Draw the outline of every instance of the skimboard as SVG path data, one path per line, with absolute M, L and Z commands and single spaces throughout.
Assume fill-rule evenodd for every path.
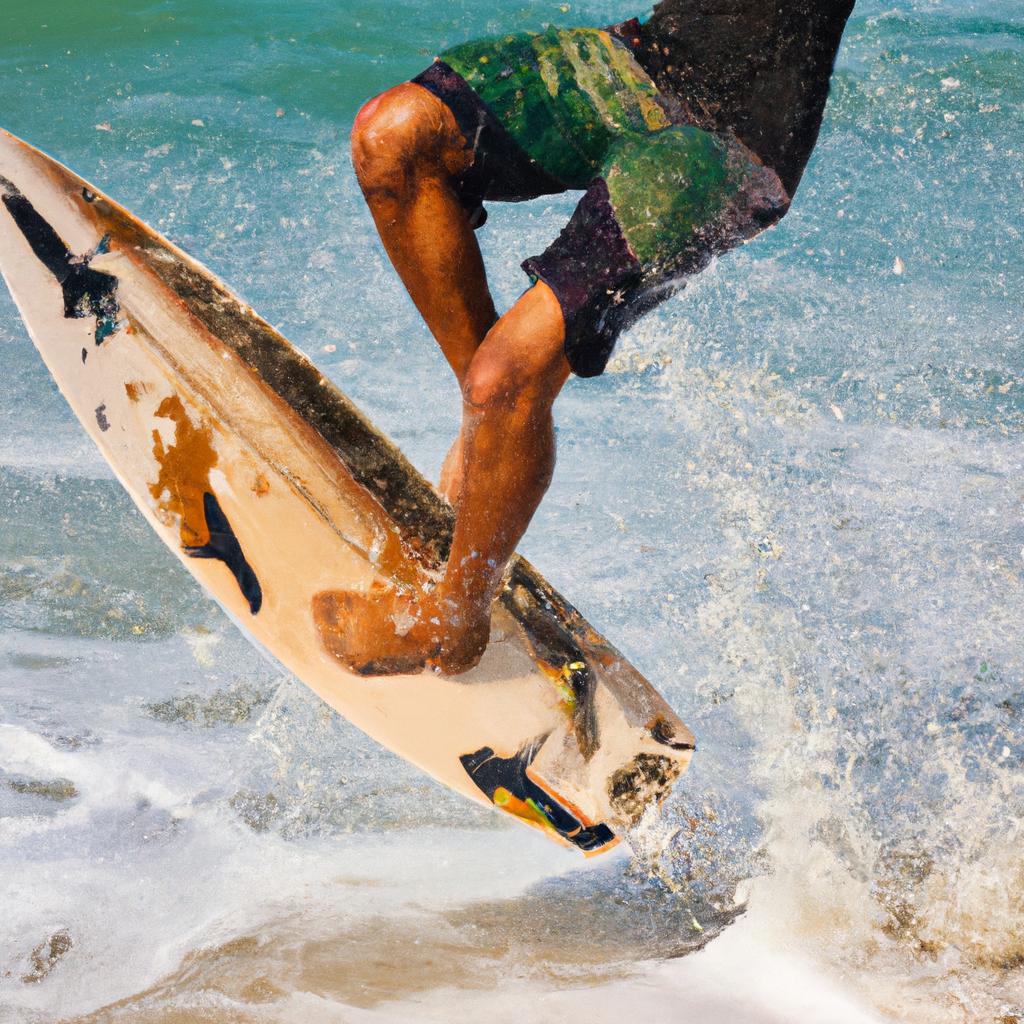
M 316 597 L 326 591 L 434 581 L 443 567 L 452 533 L 454 513 L 407 460 L 316 367 L 207 269 L 60 163 L 5 132 L 0 132 L 0 267 L 34 343 L 77 417 L 155 532 L 245 633 L 332 707 L 379 742 L 464 796 L 498 809 L 589 855 L 608 849 L 651 803 L 661 801 L 690 762 L 694 738 L 651 684 L 522 558 L 515 558 L 494 609 L 490 643 L 478 667 L 459 675 L 358 676 L 344 669 L 324 644 Z

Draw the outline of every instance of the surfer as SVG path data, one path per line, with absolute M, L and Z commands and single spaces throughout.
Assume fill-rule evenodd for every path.
M 443 577 L 429 593 L 384 588 L 368 594 L 337 593 L 324 611 L 334 621 L 334 649 L 350 667 L 367 674 L 416 671 L 428 665 L 451 674 L 474 666 L 487 645 L 491 607 L 508 561 L 550 483 L 556 455 L 551 406 L 571 373 L 590 378 L 603 372 L 619 333 L 718 255 L 749 239 L 785 215 L 818 135 L 836 52 L 854 0 L 663 0 L 643 24 L 635 18 L 604 30 L 552 28 L 468 42 L 446 51 L 421 75 L 370 100 L 357 115 L 352 136 L 354 167 L 386 251 L 458 379 L 463 399 L 462 428 L 442 468 L 440 488 L 457 512 L 450 554 Z M 474 233 L 485 221 L 484 200 L 517 201 L 578 189 L 585 192 L 567 225 L 545 251 L 522 262 L 531 285 L 507 313 L 497 314 Z

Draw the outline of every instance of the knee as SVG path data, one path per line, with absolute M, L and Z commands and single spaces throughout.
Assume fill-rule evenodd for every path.
M 528 418 L 548 413 L 570 373 L 570 367 L 564 353 L 565 324 L 559 301 L 547 285 L 538 284 L 526 292 L 515 306 L 493 326 L 474 355 L 462 380 L 463 401 L 468 408 L 482 413 L 492 409 L 514 410 Z
M 462 383 L 463 401 L 468 408 L 479 414 L 498 412 L 506 416 L 520 414 L 528 416 L 547 409 L 551 403 L 545 397 L 545 389 L 536 368 L 524 360 L 516 358 L 514 353 L 493 344 L 481 347 L 472 360 Z
M 352 157 L 357 176 L 364 191 L 399 190 L 415 178 L 419 171 L 440 163 L 439 158 L 444 144 L 445 126 L 441 101 L 425 90 L 410 82 L 395 87 L 369 101 L 360 109 L 353 126 L 351 140 Z
M 521 382 L 517 380 L 513 371 L 506 360 L 493 357 L 485 357 L 479 353 L 474 357 L 462 382 L 462 393 L 464 404 L 476 413 L 485 413 L 501 409 L 508 409 L 514 407 L 522 389 Z

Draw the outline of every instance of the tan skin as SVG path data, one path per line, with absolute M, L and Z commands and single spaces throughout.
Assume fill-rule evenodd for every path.
M 551 406 L 571 372 L 563 351 L 564 323 L 558 300 L 544 283 L 535 284 L 499 319 L 489 292 L 479 245 L 453 183 L 473 159 L 449 109 L 428 91 L 408 82 L 366 103 L 356 120 L 351 141 L 356 172 L 387 254 L 457 377 L 463 397 L 463 427 L 442 468 L 441 489 L 456 510 L 454 538 L 443 578 L 431 592 L 401 593 L 393 589 L 323 594 L 316 600 L 324 638 L 333 653 L 350 668 L 369 674 L 412 672 L 430 666 L 449 674 L 465 671 L 477 663 L 488 643 L 491 608 L 506 566 L 549 485 L 556 457 Z

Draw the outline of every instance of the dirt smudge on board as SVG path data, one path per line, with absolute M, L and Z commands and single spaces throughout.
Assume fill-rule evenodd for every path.
M 153 454 L 160 468 L 158 479 L 148 489 L 164 515 L 178 515 L 181 544 L 187 547 L 203 547 L 211 541 L 204 508 L 204 494 L 211 491 L 210 472 L 217 461 L 210 428 L 202 424 L 196 426 L 190 419 L 179 396 L 173 394 L 163 399 L 155 413 L 156 417 L 171 420 L 175 426 L 174 444 L 166 445 L 159 431 L 153 429 Z
M 142 396 L 150 391 L 150 385 L 142 381 L 127 381 L 124 385 L 125 391 L 128 398 L 132 403 L 138 403 Z

